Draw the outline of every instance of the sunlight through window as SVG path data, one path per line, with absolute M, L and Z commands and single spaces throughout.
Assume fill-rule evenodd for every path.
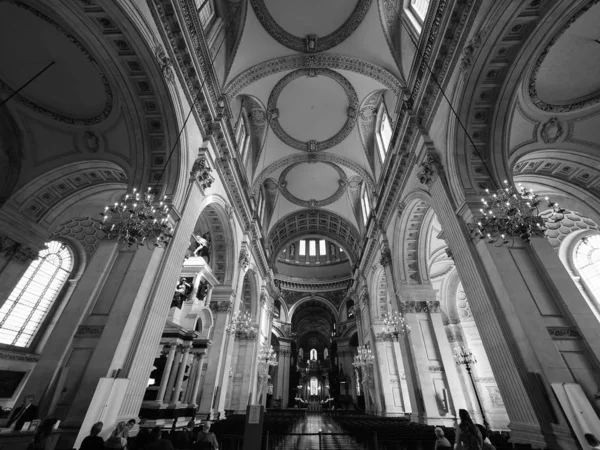
M 595 296 L 596 300 L 600 300 L 600 235 L 594 235 L 582 238 L 579 244 L 575 247 L 574 256 L 574 264 L 584 282 L 592 294 Z
M 40 252 L 38 259 L 32 262 L 0 310 L 0 343 L 21 347 L 28 347 L 31 343 L 52 306 L 69 275 L 73 267 L 73 259 L 71 251 L 62 242 L 52 241 L 47 244 L 47 249 Z
M 309 243 L 309 256 L 316 256 L 316 241 L 314 240 L 310 240 Z
M 305 256 L 306 254 L 306 241 L 304 240 L 300 240 L 299 247 L 299 255 L 301 256 Z

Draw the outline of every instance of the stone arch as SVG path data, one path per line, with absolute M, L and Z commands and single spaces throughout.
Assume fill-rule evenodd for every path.
M 203 307 L 198 314 L 196 326 L 193 328 L 197 329 L 197 325 L 200 324 L 201 326 L 200 330 L 196 330 L 200 333 L 199 338 L 208 339 L 211 335 L 212 329 L 214 322 L 212 313 L 209 308 Z
M 68 164 L 39 176 L 17 190 L 8 201 L 7 206 L 19 213 L 33 223 L 37 223 L 49 228 L 57 225 L 57 220 L 65 221 L 65 217 L 79 216 L 81 213 L 98 214 L 103 210 L 105 205 L 119 199 L 125 191 L 128 179 L 121 167 L 112 162 L 96 160 Z
M 422 274 L 419 262 L 419 244 L 423 221 L 431 207 L 430 196 L 424 191 L 418 190 L 409 194 L 402 203 L 403 207 L 401 215 L 397 218 L 394 233 L 394 255 L 401 255 L 401 257 L 393 258 L 399 262 L 395 266 L 396 276 L 400 283 L 417 284 L 421 283 L 423 279 L 423 275 L 427 276 L 427 274 Z
M 384 266 L 379 266 L 375 269 L 371 279 L 371 287 L 369 296 L 370 298 L 369 304 L 371 312 L 371 317 L 375 320 L 383 320 L 383 315 L 390 312 L 390 304 L 388 286 L 388 282 L 385 271 Z
M 360 253 L 360 235 L 354 226 L 346 219 L 330 211 L 320 209 L 316 210 L 308 209 L 293 212 L 281 218 L 278 222 L 274 224 L 268 236 L 269 249 L 273 259 L 273 264 L 282 247 L 293 240 L 304 235 L 311 234 L 322 235 L 343 248 L 352 264 L 357 258 Z
M 402 82 L 398 77 L 388 70 L 366 61 L 351 57 L 328 53 L 320 53 L 308 55 L 293 55 L 276 58 L 263 62 L 251 67 L 238 75 L 227 84 L 225 91 L 229 98 L 234 98 L 247 86 L 265 77 L 273 74 L 312 67 L 348 70 L 371 78 L 379 82 L 389 89 L 399 98 L 402 92 Z
M 221 284 L 232 285 L 234 274 L 238 264 L 236 256 L 237 244 L 230 214 L 230 206 L 220 195 L 213 194 L 204 198 L 201 205 L 199 215 L 194 230 L 194 234 L 202 234 L 208 231 L 211 233 L 211 246 L 210 265 L 213 272 Z M 190 244 L 193 238 L 190 235 Z
M 85 262 L 82 266 L 86 265 L 91 260 L 104 238 L 105 233 L 101 229 L 102 221 L 89 217 L 78 217 L 70 220 L 66 221 L 59 225 L 52 235 L 50 239 L 68 239 L 78 251 L 81 259 Z
M 294 303 L 292 307 L 289 310 L 289 317 L 290 323 L 293 319 L 295 314 L 300 308 L 305 303 L 313 301 L 317 301 L 323 304 L 325 308 L 331 312 L 332 316 L 338 318 L 338 313 L 337 309 L 334 304 L 327 299 L 323 297 L 319 296 L 312 296 L 308 293 L 307 296 Z
M 244 275 L 242 283 L 242 289 L 240 303 L 240 309 L 243 309 L 251 315 L 253 321 L 259 321 L 260 305 L 260 287 L 258 277 L 253 268 L 248 268 Z

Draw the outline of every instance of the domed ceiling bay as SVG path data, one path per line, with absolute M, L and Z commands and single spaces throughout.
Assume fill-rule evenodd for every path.
M 359 256 L 359 248 L 365 228 L 365 200 L 372 209 L 374 184 L 381 167 L 380 152 L 376 150 L 378 115 L 383 105 L 392 124 L 395 118 L 402 77 L 388 46 L 381 24 L 378 2 L 374 0 L 310 0 L 303 2 L 291 0 L 250 0 L 243 33 L 226 81 L 226 91 L 233 105 L 238 135 L 252 134 L 263 141 L 251 148 L 253 164 L 245 163 L 256 203 L 265 205 L 263 222 L 271 263 L 291 315 L 292 327 L 301 341 L 327 343 L 339 317 L 338 312 L 352 279 L 352 268 Z M 268 132 L 253 134 L 252 130 L 265 116 Z

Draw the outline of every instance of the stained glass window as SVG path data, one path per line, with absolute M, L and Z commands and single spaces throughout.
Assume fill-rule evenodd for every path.
M 73 256 L 71 251 L 63 242 L 52 241 L 47 244 L 47 249 L 41 251 L 38 258 L 32 262 L 0 309 L 0 343 L 21 347 L 29 347 L 51 308 L 73 268 Z

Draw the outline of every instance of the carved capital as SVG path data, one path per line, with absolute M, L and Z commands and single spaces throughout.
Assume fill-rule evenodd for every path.
M 157 45 L 154 50 L 154 54 L 158 64 L 162 72 L 165 79 L 169 82 L 174 82 L 173 64 L 171 60 L 167 55 L 165 50 L 162 45 Z
M 202 190 L 204 190 L 211 187 L 214 180 L 211 174 L 212 169 L 209 165 L 206 156 L 199 156 L 195 161 L 192 167 L 190 174 L 192 178 L 196 180 L 199 184 Z
M 209 305 L 209 307 L 212 311 L 217 312 L 225 312 L 230 313 L 232 310 L 232 302 L 230 301 L 211 301 Z
M 250 254 L 247 248 L 245 247 L 240 248 L 240 252 L 238 261 L 241 267 L 245 270 L 247 269 L 250 263 Z
M 392 261 L 391 252 L 389 248 L 386 248 L 381 251 L 380 263 L 383 267 L 387 267 L 391 262 Z
M 439 175 L 443 170 L 443 166 L 437 153 L 431 150 L 428 150 L 423 161 L 419 166 L 421 170 L 416 174 L 421 184 L 430 185 Z
M 38 254 L 28 247 L 25 247 L 21 244 L 8 237 L 4 236 L 0 236 L 0 252 L 4 257 L 8 259 L 13 258 L 18 262 L 23 263 L 27 263 L 37 258 Z

